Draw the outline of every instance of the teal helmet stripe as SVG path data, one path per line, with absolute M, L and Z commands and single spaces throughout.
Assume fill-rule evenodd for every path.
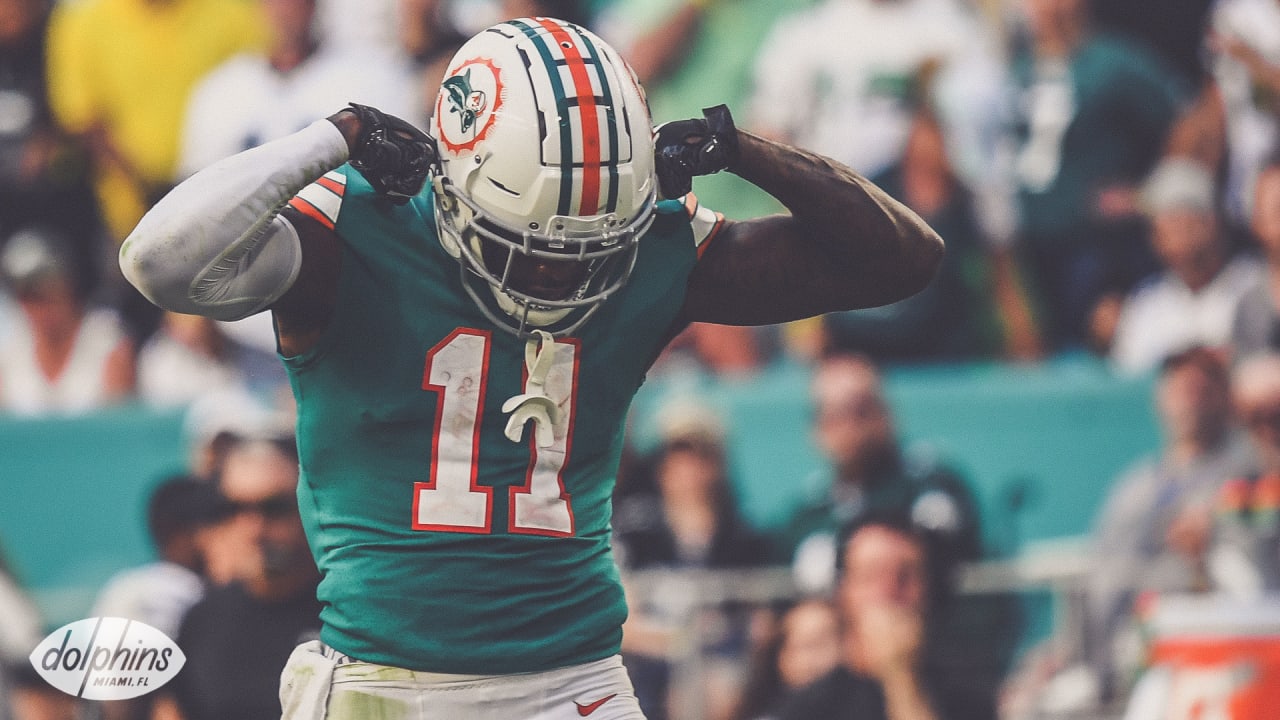
M 560 166 L 561 170 L 560 191 L 557 207 L 557 215 L 570 215 L 573 190 L 573 147 L 572 126 L 568 119 L 568 102 L 558 63 L 546 43 L 546 39 L 540 29 L 517 20 L 507 23 L 520 30 L 532 40 L 545 67 L 552 86 L 559 115 L 560 153 Z
M 619 155 L 618 114 L 605 65 L 606 59 L 601 57 L 594 43 L 590 42 L 577 25 L 566 24 L 582 41 L 597 72 L 600 82 L 603 104 L 605 111 L 608 141 L 608 159 L 606 163 L 609 175 L 606 212 L 615 212 L 617 208 L 618 194 L 618 169 Z M 608 63 L 615 73 L 622 70 Z M 625 112 L 621 114 L 625 121 Z

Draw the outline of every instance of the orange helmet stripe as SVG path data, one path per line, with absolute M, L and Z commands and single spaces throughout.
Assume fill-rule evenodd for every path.
M 582 192 L 579 203 L 578 215 L 589 216 L 598 214 L 601 166 L 601 140 L 599 130 L 599 118 L 595 95 L 587 69 L 587 64 L 577 44 L 562 26 L 546 18 L 538 18 L 539 24 L 547 30 L 563 51 L 567 68 L 573 81 L 573 94 L 577 99 L 581 120 L 583 160 Z

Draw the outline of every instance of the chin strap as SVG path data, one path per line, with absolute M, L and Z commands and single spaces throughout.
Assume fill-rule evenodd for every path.
M 502 406 L 502 412 L 511 414 L 505 429 L 505 436 L 513 442 L 520 442 L 523 436 L 524 427 L 529 419 L 534 421 L 534 436 L 538 447 L 550 447 L 554 441 L 554 429 L 560 420 L 560 408 L 546 393 L 544 387 L 548 373 L 554 361 L 556 344 L 552 336 L 543 330 L 533 330 L 534 335 L 525 344 L 525 361 L 528 374 L 524 393 L 508 399 Z

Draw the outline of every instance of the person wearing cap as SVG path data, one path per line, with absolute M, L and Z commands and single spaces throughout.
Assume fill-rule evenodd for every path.
M 1123 301 L 1110 348 L 1110 358 L 1116 370 L 1127 375 L 1154 371 L 1163 358 L 1196 344 L 1220 349 L 1229 346 L 1232 320 L 1243 295 L 1262 280 L 1262 267 L 1257 259 L 1232 253 L 1231 243 L 1219 220 L 1216 185 L 1210 170 L 1194 160 L 1173 156 L 1165 159 L 1150 175 L 1141 192 L 1141 204 L 1151 221 L 1151 243 L 1163 269 L 1142 283 Z
M 88 305 L 65 239 L 44 227 L 29 227 L 12 234 L 0 252 L 0 275 L 7 290 L 15 296 L 21 313 L 0 347 L 0 411 L 24 416 L 81 414 L 130 398 L 135 386 L 134 346 L 113 310 Z

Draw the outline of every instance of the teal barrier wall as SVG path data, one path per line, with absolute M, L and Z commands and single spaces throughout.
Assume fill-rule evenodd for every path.
M 1025 541 L 1085 533 L 1110 480 L 1128 463 L 1158 443 L 1151 407 L 1149 380 L 1117 380 L 1095 363 L 1076 360 L 1031 367 L 983 365 L 893 371 L 887 375 L 887 387 L 905 442 L 929 448 L 968 476 L 981 502 L 989 542 L 1009 552 Z M 22 581 L 34 591 L 50 626 L 85 617 L 96 589 L 115 571 L 152 558 L 145 535 L 143 510 L 148 489 L 163 476 L 184 467 L 186 452 L 179 416 L 126 408 L 75 420 L 21 421 L 0 419 L 0 546 Z M 698 396 L 710 402 L 729 421 L 736 482 L 747 515 L 762 527 L 778 526 L 804 494 L 822 490 L 815 483 L 822 465 L 808 438 L 807 374 L 803 368 L 784 364 L 749 380 L 713 382 L 705 379 L 650 380 L 637 398 L 633 428 L 640 447 L 653 440 L 653 411 L 673 396 Z M 1023 508 L 1014 514 L 1008 508 L 1009 487 L 1022 484 Z
M 997 549 L 1011 551 L 1024 542 L 1085 533 L 1112 478 L 1136 458 L 1158 446 L 1159 436 L 1151 400 L 1152 382 L 1149 378 L 1119 379 L 1091 358 L 1080 356 L 1041 365 L 1013 366 L 992 364 L 900 369 L 887 372 L 885 382 L 903 442 L 918 452 L 930 453 L 961 471 L 971 483 L 982 507 L 988 541 Z M 634 435 L 642 448 L 651 444 L 656 433 L 655 412 L 666 401 L 683 396 L 703 399 L 731 422 L 731 453 L 744 511 L 759 525 L 770 528 L 784 522 L 792 506 L 807 493 L 819 492 L 823 463 L 809 437 L 808 374 L 803 368 L 785 364 L 747 381 L 719 382 L 688 378 L 647 383 L 635 406 Z M 1011 499 L 1021 508 L 1011 512 Z
M 186 457 L 179 415 L 158 414 L 137 408 L 124 408 L 76 419 L 23 421 L 0 418 L 0 548 L 16 575 L 35 595 L 48 623 L 55 626 L 86 616 L 94 593 L 114 571 L 152 558 L 145 528 L 145 502 L 150 487 L 167 474 L 184 469 Z

